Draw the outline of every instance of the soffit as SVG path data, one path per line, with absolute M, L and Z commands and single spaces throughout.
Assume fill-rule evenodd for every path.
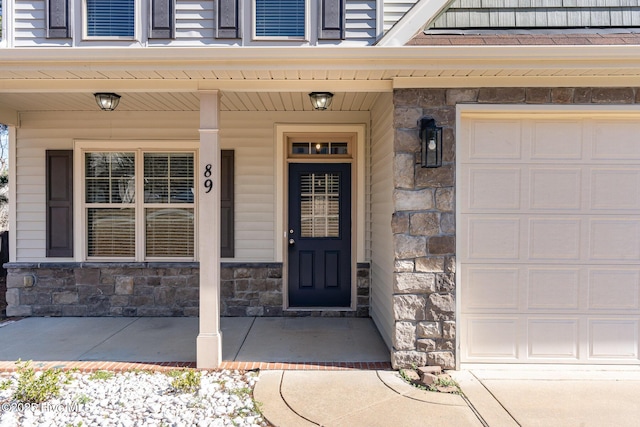
M 0 94 L 0 109 L 4 108 L 21 111 L 98 111 L 98 107 L 91 92 L 83 93 L 71 93 L 52 92 L 43 94 L 29 93 L 14 93 Z M 301 92 L 226 92 L 222 91 L 221 98 L 221 111 L 313 111 L 308 95 Z M 198 92 L 118 92 L 122 97 L 117 109 L 119 111 L 200 111 L 200 106 Z M 338 111 L 370 111 L 378 94 L 377 92 L 335 92 L 331 109 Z
M 398 88 L 503 86 L 527 86 L 634 85 L 640 75 L 640 46 L 519 46 L 416 46 L 394 47 L 281 49 L 237 48 L 226 49 L 190 48 L 155 48 L 127 49 L 126 58 L 121 49 L 3 49 L 0 65 L 0 109 L 16 111 L 83 111 L 95 109 L 92 93 L 100 91 L 115 92 L 124 96 L 119 109 L 126 111 L 197 111 L 199 107 L 198 90 L 220 90 L 223 111 L 305 111 L 311 109 L 307 96 L 309 91 L 330 91 L 336 94 L 333 110 L 368 111 L 378 94 Z

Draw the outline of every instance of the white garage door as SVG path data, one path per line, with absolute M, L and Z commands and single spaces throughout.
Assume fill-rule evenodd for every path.
M 560 111 L 552 114 L 462 114 L 457 151 L 458 225 L 458 296 L 461 308 L 460 331 L 461 361 L 469 363 L 547 363 L 630 364 L 639 362 L 640 282 L 640 117 L 595 113 L 564 113 Z

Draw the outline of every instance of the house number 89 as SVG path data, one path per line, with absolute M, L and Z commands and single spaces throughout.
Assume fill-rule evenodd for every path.
M 212 165 L 210 164 L 206 164 L 208 165 L 205 165 L 204 177 L 207 178 L 204 182 L 204 186 L 206 189 L 206 193 L 208 193 L 212 190 L 213 184 L 213 183 L 210 177 L 212 176 Z

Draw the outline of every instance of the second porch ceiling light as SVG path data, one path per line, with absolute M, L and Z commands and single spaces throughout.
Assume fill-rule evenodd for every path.
M 111 111 L 115 110 L 119 103 L 121 96 L 117 94 L 113 93 L 95 93 L 94 95 L 95 99 L 101 110 L 106 111 Z
M 332 103 L 333 93 L 329 92 L 310 92 L 309 96 L 314 109 L 322 111 L 328 109 Z

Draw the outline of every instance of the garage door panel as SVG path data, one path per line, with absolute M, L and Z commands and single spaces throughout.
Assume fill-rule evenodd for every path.
M 536 318 L 528 320 L 528 359 L 534 359 L 538 358 L 547 359 L 570 359 L 576 362 L 579 358 L 579 319 L 575 318 L 547 318 L 545 319 Z
M 467 258 L 471 260 L 491 259 L 496 260 L 508 260 L 517 261 L 520 256 L 520 244 L 521 222 L 519 218 L 507 217 L 497 217 L 488 218 L 480 216 L 481 217 L 467 217 L 467 230 L 469 230 L 467 254 Z
M 531 158 L 535 160 L 548 160 L 552 159 L 569 160 L 581 160 L 583 155 L 582 141 L 583 127 L 582 119 L 573 121 L 535 121 L 533 125 L 531 149 Z
M 593 168 L 590 172 L 591 177 L 590 202 L 590 208 L 597 211 L 606 210 L 614 211 L 629 210 L 640 210 L 640 169 L 602 168 Z
M 491 267 L 475 266 L 467 268 L 463 272 L 463 277 L 464 283 L 469 284 L 463 288 L 461 301 L 463 305 L 463 310 L 468 311 L 480 312 L 488 310 L 493 311 L 497 309 L 506 310 L 518 310 L 521 291 L 520 278 L 520 267 Z
M 467 352 L 466 356 L 470 359 L 500 359 L 504 361 L 517 361 L 519 354 L 518 346 L 520 323 L 518 317 L 479 318 L 477 317 L 471 317 L 466 320 L 466 347 Z
M 625 218 L 619 218 L 603 219 L 591 218 L 589 224 L 590 235 L 589 238 L 589 259 L 594 261 L 609 260 L 613 262 L 618 261 L 640 261 L 640 220 Z
M 588 310 L 595 310 L 619 311 L 623 310 L 636 310 L 640 308 L 639 296 L 640 284 L 640 272 L 636 269 L 623 269 L 619 268 L 613 269 L 592 269 L 589 271 L 588 286 Z
M 594 126 L 592 159 L 599 160 L 640 160 L 640 144 L 638 144 L 637 138 L 640 133 L 640 124 L 636 121 L 606 121 L 594 120 Z
M 580 210 L 582 206 L 581 188 L 582 172 L 581 168 L 547 168 L 537 167 L 530 169 L 530 208 L 534 210 Z
M 467 179 L 465 179 L 469 186 L 469 198 L 465 200 L 465 209 L 483 210 L 481 209 L 515 210 L 520 209 L 521 172 L 520 168 L 490 167 L 474 166 L 469 168 Z
M 513 120 L 485 121 L 479 120 L 473 122 L 471 126 L 471 137 L 468 149 L 463 155 L 463 159 L 468 160 L 503 159 L 520 159 L 522 155 L 522 149 L 521 145 L 522 135 L 522 123 L 518 120 Z
M 534 218 L 529 220 L 529 233 L 528 237 L 529 247 L 529 258 L 533 260 L 572 260 L 577 261 L 580 259 L 581 237 L 581 218 Z
M 580 308 L 580 268 L 531 268 L 528 273 L 527 296 L 527 309 L 532 310 L 551 310 L 574 311 Z
M 589 324 L 589 359 L 638 359 L 639 354 L 638 351 L 638 321 L 630 319 L 590 319 Z

